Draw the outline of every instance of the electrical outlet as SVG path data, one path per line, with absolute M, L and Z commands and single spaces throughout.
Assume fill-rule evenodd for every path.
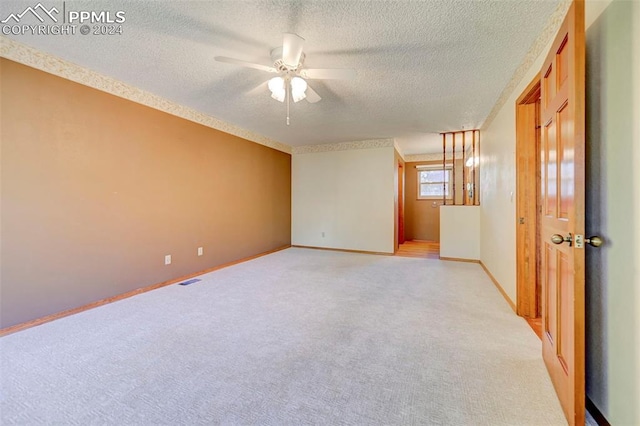
M 165 255 L 165 261 L 164 259 L 165 265 L 167 265 L 171 264 L 172 261 L 171 256 L 172 255 Z
M 321 233 L 322 238 L 326 237 L 325 236 L 325 232 L 324 231 L 322 232 Z
M 197 255 L 200 256 L 204 255 L 203 254 L 203 247 L 198 247 L 197 251 Z

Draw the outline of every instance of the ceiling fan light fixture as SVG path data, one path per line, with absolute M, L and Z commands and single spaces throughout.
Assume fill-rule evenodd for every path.
M 305 80 L 301 78 L 296 76 L 291 79 L 291 93 L 293 101 L 297 102 L 306 98 L 306 94 L 305 93 L 307 89 L 307 84 Z
M 268 83 L 268 87 L 271 92 L 271 97 L 276 100 L 283 103 L 286 95 L 285 86 L 285 80 L 281 77 L 275 77 L 270 79 Z
M 219 62 L 232 64 L 279 75 L 267 81 L 272 98 L 280 102 L 287 102 L 287 117 L 288 117 L 290 101 L 298 102 L 304 99 L 309 103 L 317 103 L 322 99 L 312 86 L 307 86 L 305 79 L 354 79 L 357 74 L 355 70 L 349 69 L 314 69 L 305 67 L 304 38 L 292 33 L 284 33 L 282 46 L 271 50 L 272 67 L 228 57 L 217 56 L 213 58 Z
M 294 102 L 298 102 L 306 98 L 306 94 L 303 92 L 301 92 L 297 93 L 292 91 L 292 99 Z
M 271 97 L 276 100 L 280 102 L 284 102 L 285 96 L 285 90 L 277 92 L 272 92 Z

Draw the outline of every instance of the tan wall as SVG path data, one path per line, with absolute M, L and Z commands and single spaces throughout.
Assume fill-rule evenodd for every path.
M 441 200 L 418 200 L 417 173 L 416 166 L 420 165 L 435 164 L 439 162 L 425 161 L 427 162 L 405 162 L 405 236 L 406 240 L 420 240 L 439 241 L 439 207 Z M 431 207 L 435 203 L 436 207 Z
M 2 237 L 0 326 L 5 327 L 75 307 L 290 244 L 291 214 L 291 156 L 219 131 L 2 59 L 1 65 L 1 199 Z M 164 267 L 165 254 L 172 254 L 173 264 Z M 198 258 L 196 249 L 204 246 L 204 256 Z
M 442 200 L 418 200 L 417 171 L 416 166 L 425 165 L 441 165 L 442 161 L 423 161 L 421 162 L 407 162 L 405 165 L 405 236 L 406 240 L 415 240 L 440 241 L 440 211 L 439 207 L 442 203 Z M 462 173 L 464 168 L 461 160 L 456 160 L 455 180 L 456 184 L 456 204 L 463 204 L 463 183 Z M 452 199 L 446 202 L 451 203 Z

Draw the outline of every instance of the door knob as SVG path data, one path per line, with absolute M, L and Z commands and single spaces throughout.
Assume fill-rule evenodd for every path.
M 572 242 L 572 236 L 570 233 L 568 237 L 563 237 L 562 235 L 558 234 L 553 234 L 551 237 L 551 241 L 555 244 L 563 244 L 561 243 L 568 242 L 570 246 Z
M 575 248 L 583 248 L 585 242 L 590 245 L 594 247 L 600 247 L 604 243 L 603 239 L 597 236 L 593 236 L 588 238 L 583 238 L 583 235 L 575 235 Z M 553 234 L 551 237 L 551 241 L 555 244 L 561 244 L 567 241 L 571 247 L 573 241 L 573 237 L 570 232 L 568 237 L 564 237 L 559 234 Z
M 603 243 L 604 242 L 601 237 L 597 236 L 591 236 L 593 237 L 586 238 L 585 241 L 587 243 L 594 247 L 600 247 Z

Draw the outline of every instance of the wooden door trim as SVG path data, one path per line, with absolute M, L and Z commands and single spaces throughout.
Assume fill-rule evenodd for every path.
M 523 91 L 516 101 L 516 105 L 525 104 L 535 103 L 540 96 L 540 82 L 541 74 L 542 73 L 538 72 Z
M 404 164 L 399 161 L 398 164 L 398 245 L 405 243 L 404 222 L 404 189 L 405 173 Z
M 516 293 L 516 313 L 521 316 L 531 318 L 539 317 L 537 284 L 538 276 L 537 266 L 539 241 L 538 242 L 537 205 L 539 189 L 539 176 L 537 172 L 539 163 L 537 138 L 538 128 L 538 114 L 531 111 L 540 98 L 540 73 L 538 73 L 526 87 L 516 101 L 516 251 L 516 266 L 517 270 Z

